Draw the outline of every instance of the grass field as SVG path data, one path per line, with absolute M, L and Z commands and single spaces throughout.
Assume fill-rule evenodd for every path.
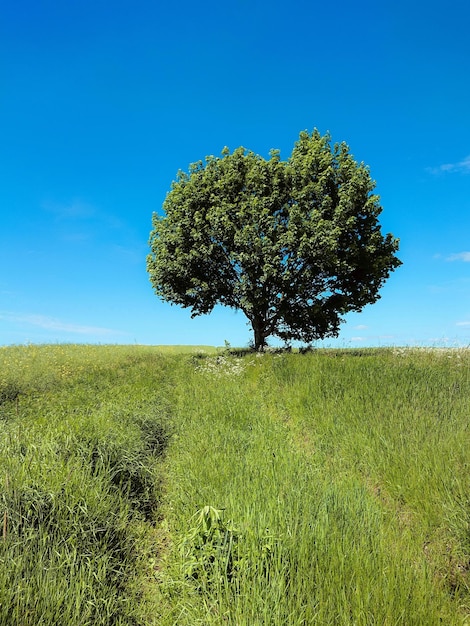
M 193 348 L 55 345 L 0 348 L 0 523 L 0 625 L 234 625 L 397 625 L 470 624 L 470 352 L 465 350 L 320 350 L 305 354 L 246 354 L 242 357 L 205 347 Z

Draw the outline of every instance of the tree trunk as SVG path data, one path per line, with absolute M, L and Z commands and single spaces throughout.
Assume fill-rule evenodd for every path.
M 266 341 L 265 330 L 264 326 L 261 322 L 257 321 L 253 321 L 252 326 L 254 334 L 254 350 L 262 352 L 267 345 Z

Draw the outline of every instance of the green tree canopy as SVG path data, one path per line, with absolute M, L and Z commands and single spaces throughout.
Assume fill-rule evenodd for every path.
M 220 157 L 211 156 L 190 166 L 188 174 L 180 171 L 163 204 L 164 216 L 154 214 L 147 268 L 155 293 L 165 301 L 191 308 L 192 316 L 209 313 L 217 303 L 243 311 L 253 328 L 255 349 L 263 349 L 269 336 L 276 336 L 285 341 L 298 340 L 309 343 L 317 339 L 337 336 L 343 315 L 351 311 L 358 311 L 379 298 L 379 290 L 392 271 L 402 263 L 395 256 L 399 241 L 390 234 L 382 235 L 378 217 L 382 211 L 368 167 L 355 161 L 345 143 L 331 145 L 330 137 L 315 130 L 312 134 L 302 132 L 288 160 L 281 161 L 279 151 L 272 150 L 268 160 L 241 147 L 230 153 L 226 147 Z

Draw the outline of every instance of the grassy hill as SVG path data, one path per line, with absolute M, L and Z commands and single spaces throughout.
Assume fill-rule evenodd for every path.
M 305 354 L 245 354 L 242 358 L 202 346 L 193 348 L 55 345 L 0 348 L 0 523 L 0 625 L 229 624 L 233 626 L 335 624 L 470 624 L 470 352 L 463 350 L 320 350 Z

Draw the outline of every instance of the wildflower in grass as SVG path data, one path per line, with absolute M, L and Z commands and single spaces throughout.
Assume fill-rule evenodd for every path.
M 203 364 L 196 369 L 201 372 L 210 374 L 215 377 L 228 376 L 239 376 L 245 369 L 242 359 L 230 358 L 222 356 L 216 356 L 218 357 L 206 359 Z

